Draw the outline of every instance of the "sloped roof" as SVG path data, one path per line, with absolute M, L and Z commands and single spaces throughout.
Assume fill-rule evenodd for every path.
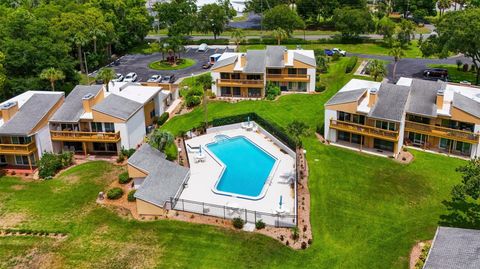
M 58 94 L 48 93 L 43 94 L 41 93 L 34 93 L 19 109 L 13 116 L 13 117 L 0 127 L 0 134 L 5 135 L 14 135 L 25 136 L 30 134 L 33 130 L 48 113 L 53 107 L 65 94 L 58 92 Z
M 266 67 L 282 68 L 285 67 L 284 56 L 284 55 L 286 48 L 285 46 L 267 46 L 266 51 Z
M 445 227 L 439 227 L 437 231 L 428 256 L 423 269 L 438 269 L 442 268 L 449 269 L 476 269 L 480 268 L 480 230 L 465 229 Z
M 316 60 L 313 58 L 312 58 L 300 53 L 294 52 L 294 60 L 297 60 L 301 62 L 312 66 L 316 66 Z
M 165 155 L 145 142 L 128 160 L 128 164 L 129 164 L 148 173 L 148 175 L 142 184 L 135 193 L 135 198 L 163 207 L 165 202 L 169 201 L 171 197 L 175 197 L 189 174 L 189 169 L 174 163 L 165 159 Z
M 452 106 L 457 108 L 467 113 L 480 118 L 480 103 L 459 93 L 454 93 L 452 104 Z
M 342 91 L 338 92 L 325 104 L 326 106 L 330 105 L 334 105 L 348 103 L 356 101 L 358 101 L 361 97 L 367 90 L 368 89 L 358 89 L 356 90 Z
M 436 100 L 438 92 L 445 88 L 445 83 L 440 81 L 436 82 L 417 79 L 413 79 L 410 88 L 411 88 L 410 93 L 409 103 L 407 108 L 407 112 L 418 115 L 430 117 L 437 117 L 437 109 Z
M 235 63 L 238 57 L 237 55 L 233 55 L 229 57 L 216 62 L 212 67 L 212 69 L 214 69 L 222 67 Z
M 81 115 L 85 112 L 83 106 L 83 97 L 89 94 L 96 96 L 102 89 L 103 85 L 92 85 L 88 86 L 84 85 L 77 85 L 67 97 L 62 105 L 55 113 L 50 120 L 56 122 L 79 122 Z
M 110 94 L 101 102 L 93 107 L 92 110 L 93 110 L 115 117 L 120 119 L 127 120 L 141 108 L 143 104 L 133 101 L 115 94 Z
M 266 60 L 266 51 L 264 50 L 248 50 L 246 54 L 246 64 L 244 68 L 243 72 L 248 73 L 263 73 L 265 72 Z
M 382 83 L 378 92 L 378 97 L 376 102 L 369 114 L 369 116 L 374 118 L 398 122 L 402 120 L 406 107 L 409 96 L 410 88 L 406 86 L 401 86 L 393 84 L 386 83 Z

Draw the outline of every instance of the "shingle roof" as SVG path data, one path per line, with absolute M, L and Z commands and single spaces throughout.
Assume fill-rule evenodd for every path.
M 368 90 L 366 89 L 356 89 L 358 90 L 342 91 L 338 92 L 324 105 L 334 105 L 348 103 L 356 101 L 358 101 L 363 94 Z
M 266 60 L 266 51 L 264 50 L 248 50 L 246 54 L 246 64 L 243 71 L 246 73 L 263 73 L 265 72 Z
M 127 120 L 137 111 L 144 105 L 142 104 L 114 94 L 110 94 L 101 102 L 93 107 L 92 109 L 99 112 L 115 117 L 120 119 Z
M 285 66 L 284 59 L 284 55 L 286 48 L 285 46 L 267 46 L 266 51 L 266 67 L 269 67 L 282 68 Z
M 423 269 L 439 269 L 443 268 L 447 269 L 476 269 L 480 268 L 480 230 L 463 229 L 459 228 L 439 227 L 437 230 L 432 246 L 424 266 Z
M 316 66 L 316 60 L 313 58 L 312 58 L 300 53 L 294 52 L 294 59 L 306 64 L 313 66 Z
M 480 103 L 459 93 L 454 93 L 452 104 L 452 106 L 457 108 L 463 111 L 476 117 L 480 117 Z
M 148 144 L 143 144 L 128 160 L 128 164 L 140 169 L 148 173 L 148 175 L 142 184 L 135 193 L 135 198 L 163 207 L 165 202 L 169 201 L 171 197 L 175 197 L 178 193 L 189 174 L 189 169 L 174 163 L 165 159 L 165 154 L 162 153 Z
M 437 109 L 436 100 L 438 91 L 445 87 L 445 83 L 440 81 L 436 82 L 417 79 L 413 79 L 410 88 L 411 88 L 409 102 L 406 112 L 423 116 L 433 117 L 437 117 Z
M 378 97 L 376 102 L 369 114 L 369 116 L 374 118 L 393 121 L 401 121 L 405 112 L 410 90 L 410 88 L 406 86 L 401 86 L 393 84 L 386 83 L 382 83 L 378 92 Z
M 221 60 L 216 62 L 212 67 L 212 69 L 214 69 L 222 67 L 235 63 L 238 57 L 237 55 L 231 55 L 233 56 Z
M 79 122 L 81 115 L 85 112 L 83 106 L 83 102 L 82 98 L 89 94 L 96 96 L 98 92 L 102 90 L 103 85 L 92 85 L 88 86 L 82 85 L 77 85 L 70 93 L 66 98 L 64 103 L 55 113 L 50 120 L 56 122 Z
M 29 135 L 37 125 L 47 114 L 53 107 L 65 94 L 52 94 L 48 93 L 44 94 L 39 93 L 35 93 L 19 108 L 18 112 L 15 113 L 12 118 L 5 123 L 0 129 L 0 134 L 5 135 Z

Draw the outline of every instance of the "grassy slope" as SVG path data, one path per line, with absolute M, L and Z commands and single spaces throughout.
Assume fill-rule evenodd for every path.
M 52 267 L 96 267 L 113 268 L 138 266 L 143 267 L 193 268 L 223 268 L 227 267 L 248 268 L 280 267 L 285 268 L 406 268 L 408 251 L 415 241 L 433 237 L 439 214 L 443 212 L 441 201 L 447 197 L 452 184 L 459 181 L 459 177 L 453 170 L 464 161 L 420 152 L 414 152 L 416 159 L 411 165 L 401 165 L 389 159 L 370 156 L 330 146 L 323 146 L 312 137 L 304 138 L 311 174 L 309 185 L 312 196 L 312 223 L 314 234 L 314 245 L 306 251 L 294 251 L 267 237 L 246 233 L 229 231 L 210 226 L 191 224 L 173 221 L 141 222 L 122 219 L 109 210 L 95 205 L 95 197 L 110 181 L 115 179 L 116 168 L 104 162 L 93 162 L 69 170 L 58 179 L 41 182 L 27 182 L 5 177 L 0 179 L 0 215 L 8 213 L 23 213 L 28 217 L 21 227 L 68 232 L 69 236 L 63 243 L 55 243 L 52 239 L 30 238 L 0 238 L 0 268 L 13 266 L 16 262 L 12 258 L 26 255 L 34 249 L 54 259 L 56 263 Z M 283 126 L 295 118 L 305 122 L 312 127 L 323 121 L 323 105 L 351 76 L 342 73 L 346 60 L 342 60 L 332 66 L 329 74 L 322 77 L 330 86 L 325 93 L 314 95 L 295 95 L 283 96 L 277 102 L 261 101 L 249 101 L 233 104 L 214 102 L 209 107 L 209 116 L 215 117 L 255 110 L 259 114 Z M 164 128 L 173 131 L 177 131 L 202 121 L 202 109 L 196 109 L 191 113 L 175 118 L 167 123 Z

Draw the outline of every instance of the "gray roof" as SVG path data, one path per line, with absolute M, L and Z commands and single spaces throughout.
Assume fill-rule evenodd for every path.
M 368 90 L 366 89 L 356 89 L 358 90 L 345 91 L 341 91 L 336 93 L 325 105 L 334 105 L 348 103 L 356 101 L 358 101 L 363 94 Z
M 426 269 L 476 269 L 480 268 L 480 230 L 463 229 L 459 228 L 439 227 L 437 230 L 434 240 L 425 264 L 423 268 Z
M 248 50 L 246 54 L 246 64 L 243 71 L 246 73 L 263 73 L 265 72 L 266 60 L 266 51 L 264 50 Z
M 312 66 L 316 66 L 316 61 L 315 59 L 299 53 L 295 52 L 293 53 L 294 60 L 297 60 L 301 62 Z
M 440 81 L 436 82 L 417 79 L 413 79 L 410 88 L 411 88 L 409 102 L 407 112 L 418 115 L 430 117 L 437 117 L 437 106 L 436 104 L 437 92 L 443 88 L 445 88 L 446 84 Z
M 457 108 L 463 111 L 476 117 L 480 117 L 480 103 L 459 93 L 454 93 L 453 99 L 452 106 Z
M 377 94 L 378 94 L 377 100 L 369 115 L 371 117 L 384 120 L 394 121 L 398 122 L 401 121 L 405 112 L 407 103 L 409 97 L 410 87 L 397 85 L 396 84 L 382 83 Z
M 236 55 L 231 55 L 233 56 L 221 60 L 216 62 L 212 67 L 212 69 L 223 67 L 232 64 L 236 62 L 238 56 Z
M 10 120 L 7 121 L 4 125 L 0 127 L 0 134 L 5 135 L 18 135 L 20 136 L 29 135 L 37 125 L 47 114 L 60 99 L 63 98 L 64 94 L 48 94 L 34 93 L 19 109 L 13 116 Z
M 83 106 L 83 97 L 89 94 L 96 96 L 102 89 L 103 85 L 92 85 L 88 86 L 84 85 L 77 85 L 70 93 L 66 98 L 64 103 L 55 113 L 49 121 L 62 122 L 79 122 L 81 115 L 85 112 Z
M 285 46 L 267 46 L 266 51 L 266 67 L 281 68 L 285 67 L 284 59 L 284 55 L 286 48 Z
M 101 102 L 93 107 L 92 109 L 99 112 L 115 117 L 120 119 L 127 120 L 143 106 L 142 104 L 128 99 L 115 94 L 110 94 Z
M 169 201 L 171 197 L 175 197 L 178 193 L 189 174 L 189 169 L 172 162 L 165 159 L 165 155 L 145 142 L 128 160 L 128 164 L 140 169 L 148 173 L 148 175 L 142 184 L 135 193 L 135 198 L 163 207 L 165 202 Z

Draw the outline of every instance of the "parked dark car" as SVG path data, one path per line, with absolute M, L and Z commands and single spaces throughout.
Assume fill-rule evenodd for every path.
M 163 77 L 161 82 L 164 83 L 171 83 L 175 82 L 175 75 L 168 75 Z
M 438 68 L 434 68 L 432 69 L 428 69 L 424 70 L 423 75 L 425 79 L 434 80 L 438 80 L 438 79 L 446 81 L 448 78 L 448 70 L 446 69 Z
M 211 68 L 213 64 L 212 64 L 209 62 L 203 65 L 202 66 L 203 69 L 207 69 Z

